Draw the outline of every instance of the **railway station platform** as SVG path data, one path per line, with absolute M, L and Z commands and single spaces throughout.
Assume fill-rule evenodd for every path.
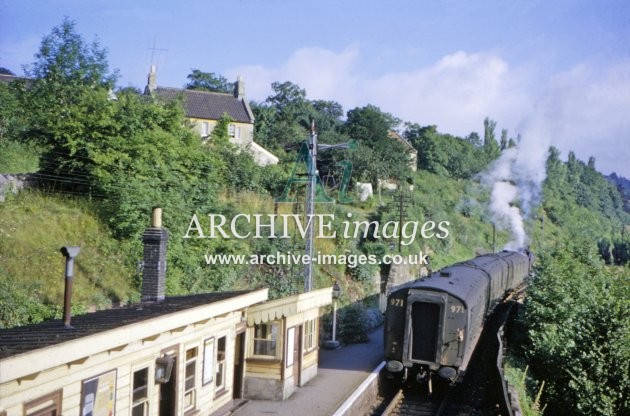
M 319 349 L 319 366 L 317 376 L 298 389 L 287 399 L 282 401 L 250 400 L 230 414 L 238 416 L 284 415 L 313 416 L 332 416 L 344 402 L 383 360 L 383 326 L 371 332 L 367 343 L 345 345 L 335 350 Z

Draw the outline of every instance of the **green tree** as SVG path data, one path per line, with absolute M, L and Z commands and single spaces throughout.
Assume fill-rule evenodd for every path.
M 388 179 L 392 178 L 399 179 L 405 178 L 408 172 L 409 160 L 408 149 L 394 138 L 389 137 L 389 133 L 399 125 L 400 121 L 390 114 L 381 111 L 378 107 L 370 105 L 349 110 L 347 114 L 347 119 L 344 125 L 344 133 L 352 139 L 357 140 L 360 144 L 359 148 L 350 155 L 356 177 L 365 180 L 369 180 L 375 187 L 379 179 Z
M 39 79 L 44 79 L 50 84 L 60 83 L 65 85 L 76 84 L 112 88 L 117 78 L 116 72 L 110 72 L 107 60 L 107 51 L 101 47 L 97 39 L 88 44 L 76 31 L 76 23 L 66 17 L 59 26 L 54 27 L 51 33 L 43 38 L 39 50 L 35 55 L 36 61 L 25 69 L 28 77 Z
M 418 167 L 443 176 L 461 179 L 467 179 L 482 171 L 486 165 L 486 157 L 482 148 L 474 145 L 478 138 L 471 134 L 466 140 L 446 134 L 442 134 L 437 131 L 437 126 L 430 126 L 422 127 L 417 124 L 407 124 L 404 135 L 418 152 Z
M 210 72 L 204 72 L 198 69 L 192 69 L 192 72 L 187 76 L 188 82 L 185 87 L 185 88 L 193 90 L 201 90 L 213 92 L 229 93 L 233 93 L 235 86 L 233 82 L 229 82 L 224 76 Z
M 496 122 L 486 117 L 484 120 L 484 138 L 483 147 L 486 154 L 488 160 L 494 160 L 499 156 L 500 150 L 499 146 L 496 140 L 495 135 Z
M 507 137 L 508 132 L 507 129 L 502 129 L 501 133 L 500 146 L 500 150 L 502 151 L 508 148 L 509 147 L 509 143 L 508 136 Z
M 630 325 L 630 294 L 627 274 L 614 275 L 605 269 L 592 244 L 580 239 L 572 239 L 553 246 L 550 251 L 541 253 L 536 268 L 536 277 L 529 286 L 525 306 L 525 320 L 530 341 L 529 350 L 529 360 L 538 378 L 547 381 L 543 398 L 548 407 L 547 413 L 557 415 L 620 415 L 630 413 L 630 374 L 627 370 L 627 364 L 630 360 L 630 339 L 627 329 Z

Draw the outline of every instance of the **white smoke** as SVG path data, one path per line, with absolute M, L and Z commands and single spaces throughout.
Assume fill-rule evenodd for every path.
M 531 218 L 534 209 L 539 202 L 541 197 L 542 183 L 546 176 L 545 165 L 549 143 L 549 132 L 541 127 L 546 124 L 538 117 L 527 121 L 525 131 L 517 146 L 504 150 L 499 158 L 490 167 L 487 171 L 481 174 L 482 181 L 491 191 L 489 207 L 492 215 L 492 221 L 499 229 L 510 230 L 512 239 L 503 247 L 509 250 L 522 249 L 528 245 L 529 239 L 525 229 L 525 220 Z

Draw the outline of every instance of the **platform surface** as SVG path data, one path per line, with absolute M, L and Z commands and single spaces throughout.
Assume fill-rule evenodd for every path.
M 369 333 L 369 339 L 367 343 L 345 345 L 335 350 L 319 349 L 319 367 L 317 376 L 298 389 L 286 401 L 275 401 L 251 400 L 232 414 L 239 416 L 281 415 L 314 416 L 325 416 L 332 415 L 381 361 L 383 356 L 383 330 L 382 326 Z

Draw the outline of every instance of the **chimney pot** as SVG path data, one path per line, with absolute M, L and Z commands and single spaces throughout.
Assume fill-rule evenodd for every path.
M 154 207 L 152 211 L 151 227 L 155 228 L 162 228 L 162 209 L 158 207 Z

